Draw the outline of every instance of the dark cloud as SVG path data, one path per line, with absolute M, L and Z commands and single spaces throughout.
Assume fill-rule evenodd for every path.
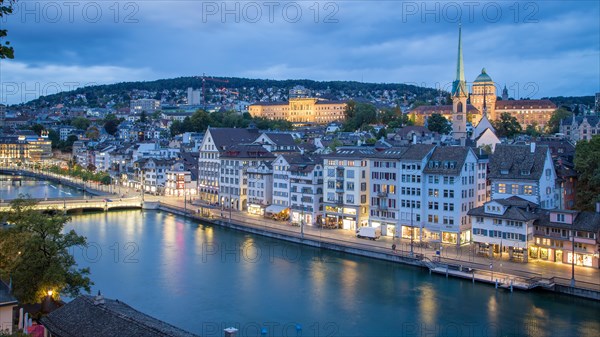
M 497 83 L 522 88 L 532 81 L 538 88 L 533 97 L 560 95 L 589 95 L 600 90 L 600 53 L 599 4 L 593 1 L 486 2 L 416 1 L 359 1 L 319 2 L 317 7 L 312 1 L 278 2 L 270 7 L 263 2 L 159 1 L 120 2 L 104 1 L 84 1 L 69 5 L 61 2 L 19 1 L 15 15 L 3 20 L 2 26 L 8 28 L 10 40 L 16 49 L 17 61 L 3 61 L 0 71 L 2 81 L 35 81 L 47 78 L 49 69 L 70 69 L 69 75 L 94 76 L 100 70 L 117 72 L 102 77 L 101 81 L 151 79 L 201 74 L 271 78 L 311 78 L 321 80 L 360 80 L 376 82 L 410 82 L 434 86 L 450 82 L 454 73 L 457 40 L 458 12 L 462 17 L 465 66 L 468 79 L 474 79 L 484 66 Z M 17 62 L 18 66 L 7 67 L 7 62 Z M 231 11 L 223 15 L 224 5 Z M 55 15 L 57 8 L 61 10 L 61 16 Z

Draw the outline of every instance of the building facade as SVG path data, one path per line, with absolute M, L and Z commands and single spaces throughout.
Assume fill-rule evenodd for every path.
M 295 123 L 310 123 L 325 124 L 336 121 L 343 121 L 345 117 L 346 102 L 340 101 L 331 101 L 315 98 L 297 97 L 299 98 L 292 98 L 287 102 L 280 102 L 266 103 L 262 102 L 250 105 L 248 110 L 252 117 L 260 117 L 270 119 L 277 119 L 286 120 Z
M 369 214 L 369 189 L 368 162 L 366 158 L 374 154 L 374 150 L 365 148 L 342 148 L 334 153 L 323 156 L 324 183 L 323 188 L 324 202 L 324 226 L 331 228 L 338 228 L 350 230 L 355 230 L 359 227 L 368 226 Z

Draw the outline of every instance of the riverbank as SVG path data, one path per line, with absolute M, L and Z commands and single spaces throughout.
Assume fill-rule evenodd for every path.
M 48 180 L 58 184 L 61 184 L 75 189 L 79 189 L 88 194 L 94 196 L 101 196 L 108 195 L 110 194 L 98 189 L 96 189 L 90 186 L 86 186 L 83 181 L 78 181 L 74 178 L 57 175 L 52 173 L 42 172 L 35 172 L 28 170 L 17 169 L 7 168 L 0 168 L 0 174 L 6 175 L 21 176 L 30 177 L 41 180 Z
M 587 282 L 577 281 L 575 287 L 570 287 L 570 280 L 558 276 L 546 277 L 532 273 L 513 271 L 499 271 L 489 270 L 480 264 L 469 261 L 463 261 L 449 262 L 447 258 L 428 257 L 420 247 L 411 251 L 401 248 L 394 251 L 390 249 L 367 244 L 359 244 L 341 239 L 333 238 L 329 235 L 316 235 L 312 233 L 299 233 L 295 230 L 287 230 L 266 225 L 261 226 L 249 221 L 231 220 L 213 216 L 207 217 L 192 209 L 179 207 L 171 203 L 157 201 L 148 205 L 147 209 L 156 209 L 191 218 L 210 224 L 298 244 L 345 253 L 424 268 L 431 273 L 465 279 L 474 282 L 489 284 L 500 290 L 511 291 L 517 290 L 526 291 L 539 289 L 593 300 L 600 301 L 600 285 Z

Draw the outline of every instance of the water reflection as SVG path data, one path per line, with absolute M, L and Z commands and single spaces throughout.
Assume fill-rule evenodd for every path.
M 573 331 L 571 335 L 592 336 L 599 330 L 600 303 L 578 300 L 552 294 L 496 291 L 493 287 L 432 275 L 420 269 L 286 243 L 222 228 L 200 225 L 193 221 L 158 212 L 127 211 L 74 217 L 70 227 L 101 245 L 103 258 L 92 261 L 76 254 L 77 263 L 91 268 L 95 291 L 100 290 L 108 297 L 122 299 L 137 309 L 203 336 L 222 336 L 222 329 L 206 330 L 207 324 L 226 325 L 237 323 L 243 327 L 252 324 L 264 326 L 265 322 L 276 322 L 281 327 L 289 323 L 301 323 L 304 328 L 303 335 L 370 336 L 423 335 L 495 335 L 564 335 L 566 331 Z M 136 243 L 140 249 L 132 256 L 137 262 L 127 263 L 124 244 L 130 241 Z M 115 261 L 111 247 L 116 242 L 120 243 L 121 257 Z M 251 247 L 261 250 L 260 259 Z M 241 247 L 243 252 L 233 253 Z

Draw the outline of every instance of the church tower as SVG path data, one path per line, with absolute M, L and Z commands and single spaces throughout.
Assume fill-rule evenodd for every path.
M 466 127 L 467 111 L 467 100 L 468 94 L 464 75 L 463 60 L 461 34 L 461 26 L 459 25 L 458 56 L 456 74 L 456 78 L 452 86 L 452 100 L 453 104 L 452 117 L 452 121 L 453 137 L 458 140 L 461 140 L 461 145 L 464 145 L 467 135 Z
M 472 90 L 470 98 L 470 102 L 479 112 L 482 117 L 484 106 L 487 106 L 487 110 L 488 118 L 492 119 L 496 119 L 495 113 L 496 99 L 497 101 L 496 92 L 496 88 L 494 83 L 490 76 L 487 73 L 485 68 L 483 68 L 480 75 L 475 80 L 472 86 Z M 474 118 L 474 123 L 478 123 L 479 118 Z

